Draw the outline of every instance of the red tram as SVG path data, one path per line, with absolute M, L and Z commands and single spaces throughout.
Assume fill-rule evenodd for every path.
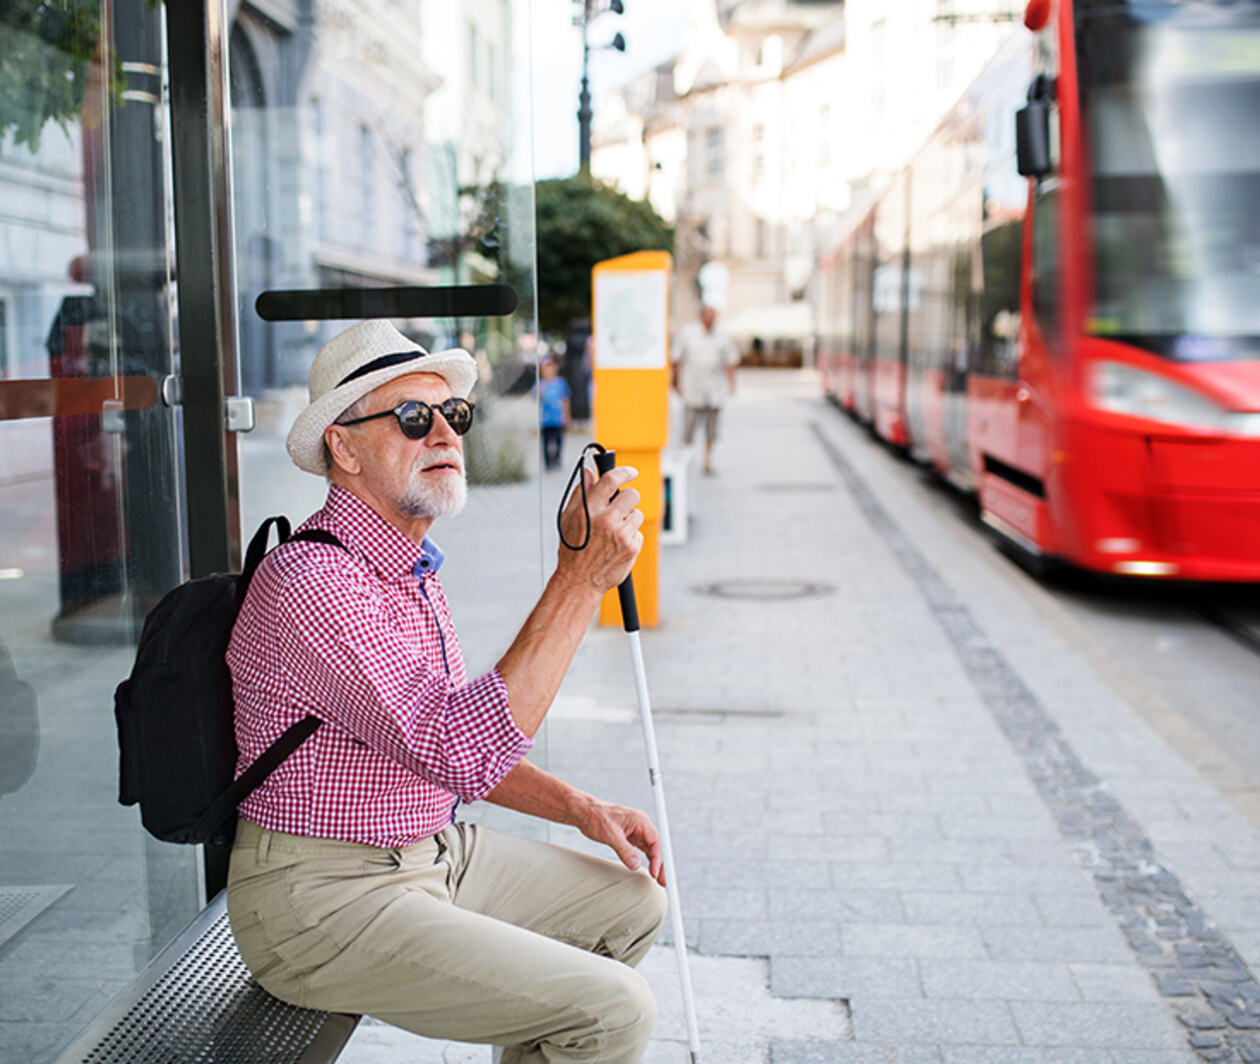
M 828 394 L 879 433 L 978 497 L 985 523 L 1030 553 L 1109 573 L 1195 580 L 1260 581 L 1260 0 L 1031 0 L 1023 28 L 1011 38 L 914 158 L 857 217 L 847 235 L 818 264 L 819 362 Z

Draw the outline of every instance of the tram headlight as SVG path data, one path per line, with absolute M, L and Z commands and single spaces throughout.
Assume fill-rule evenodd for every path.
M 1103 410 L 1145 418 L 1179 426 L 1217 432 L 1238 432 L 1238 427 L 1231 424 L 1234 419 L 1230 413 L 1202 394 L 1180 385 L 1163 376 L 1114 361 L 1100 361 L 1093 364 L 1091 393 L 1094 404 Z

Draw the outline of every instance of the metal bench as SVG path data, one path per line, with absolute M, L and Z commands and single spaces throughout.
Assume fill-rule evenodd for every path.
M 165 948 L 58 1058 L 58 1064 L 222 1064 L 319 1064 L 337 1059 L 360 1020 L 357 1016 L 308 1010 L 283 1003 L 268 994 L 250 976 L 235 946 L 227 919 L 225 895 L 221 892 L 175 941 Z

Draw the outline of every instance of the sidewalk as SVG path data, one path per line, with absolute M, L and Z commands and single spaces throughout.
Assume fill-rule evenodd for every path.
M 888 458 L 822 400 L 809 374 L 752 371 L 741 375 L 739 396 L 724 413 L 716 477 L 694 481 L 695 517 L 687 544 L 662 548 L 661 626 L 642 635 L 679 872 L 706 1064 L 1186 1064 L 1201 1060 L 1260 1060 L 1260 990 L 1247 966 L 1260 965 L 1260 835 L 1100 677 L 1026 578 L 934 517 L 881 472 Z M 550 715 L 545 757 L 552 771 L 602 796 L 651 809 L 626 639 L 619 629 L 592 629 Z M 365 1022 L 344 1058 L 353 1063 L 487 1061 L 483 1047 L 441 1046 Z M 673 952 L 664 942 L 643 963 L 661 1009 L 649 1064 L 687 1059 Z M 557 830 L 551 837 L 583 847 L 584 841 Z

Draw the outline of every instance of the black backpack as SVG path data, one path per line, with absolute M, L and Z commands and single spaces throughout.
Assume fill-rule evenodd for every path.
M 140 805 L 142 824 L 155 837 L 168 842 L 229 844 L 235 835 L 235 807 L 292 753 L 322 722 L 311 714 L 291 726 L 234 781 L 237 758 L 230 673 L 225 658 L 228 642 L 252 575 L 266 553 L 271 525 L 277 526 L 280 544 L 299 539 L 345 547 L 330 532 L 314 529 L 291 535 L 288 519 L 274 516 L 264 521 L 250 541 L 241 574 L 213 574 L 185 582 L 165 595 L 145 618 L 131 675 L 115 689 L 115 711 L 120 751 L 120 803 Z

